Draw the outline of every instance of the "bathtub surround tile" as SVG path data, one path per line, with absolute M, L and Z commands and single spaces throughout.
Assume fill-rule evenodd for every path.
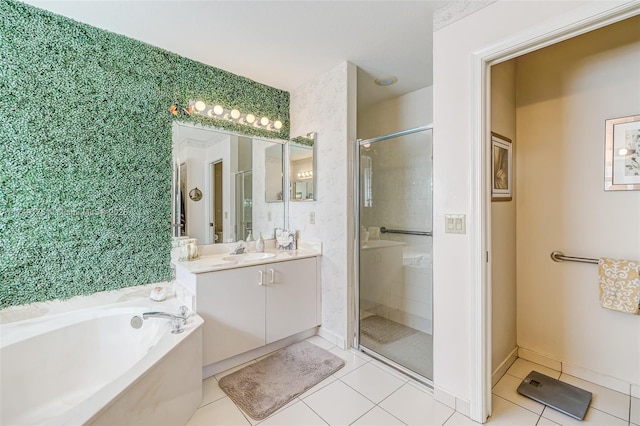
M 368 363 L 341 377 L 341 381 L 345 383 L 375 403 L 379 403 L 389 395 L 405 383 L 405 381 L 399 379 L 371 363 Z
M 409 383 L 408 382 L 379 404 L 380 407 L 405 423 L 409 425 L 442 425 L 454 412 L 454 410 L 435 400 L 432 396 Z
M 630 396 L 621 393 L 575 377 L 564 373 L 560 376 L 560 380 L 590 392 L 593 394 L 590 406 L 597 409 L 615 416 L 628 422 L 630 409 Z
M 374 407 L 373 403 L 357 392 L 342 382 L 337 380 L 324 388 L 307 397 L 303 400 L 311 409 L 325 420 L 330 425 L 345 425 L 350 424 Z
M 198 409 L 191 418 L 186 426 L 251 426 L 249 422 L 244 416 L 241 411 L 227 396 L 217 401 L 213 402 Z
M 98 307 L 111 304 L 125 302 L 139 302 L 143 304 L 139 306 L 149 306 L 150 310 L 158 310 L 164 306 L 164 302 L 154 302 L 149 300 L 148 296 L 154 288 L 160 286 L 164 288 L 168 296 L 165 302 L 171 302 L 174 298 L 172 295 L 172 282 L 159 282 L 150 284 L 138 286 L 128 287 L 116 290 L 98 292 L 90 295 L 82 296 L 76 296 L 66 300 L 52 300 L 21 305 L 11 306 L 0 310 L 0 324 L 4 324 L 29 319 L 83 309 Z
M 401 426 L 406 424 L 404 423 L 384 410 L 377 406 L 371 410 L 354 422 L 352 425 L 359 426 Z

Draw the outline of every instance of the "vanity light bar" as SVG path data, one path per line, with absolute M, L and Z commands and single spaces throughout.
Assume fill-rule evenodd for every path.
M 259 118 L 254 115 L 249 113 L 245 114 L 236 109 L 229 110 L 219 105 L 209 105 L 202 101 L 189 101 L 189 106 L 193 111 L 193 113 L 205 116 L 212 118 L 221 119 L 240 124 L 253 127 L 276 132 L 283 128 L 283 123 L 278 120 L 273 121 L 267 117 L 263 117 Z
M 313 171 L 302 171 L 298 173 L 297 172 L 297 177 L 301 179 L 309 178 L 313 177 Z

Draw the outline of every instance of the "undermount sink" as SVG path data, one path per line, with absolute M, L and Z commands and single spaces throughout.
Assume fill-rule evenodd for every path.
M 275 253 L 243 253 L 245 254 L 232 255 L 222 258 L 222 260 L 229 261 L 248 262 L 264 260 L 275 257 Z

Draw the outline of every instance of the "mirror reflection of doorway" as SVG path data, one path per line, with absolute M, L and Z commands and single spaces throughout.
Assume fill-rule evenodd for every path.
M 236 232 L 235 241 L 247 240 L 249 234 L 252 230 L 252 209 L 253 205 L 252 186 L 252 178 L 253 174 L 251 170 L 237 173 L 236 178 Z
M 209 211 L 209 243 L 223 243 L 223 160 L 219 160 L 210 164 L 211 194 L 210 198 L 211 204 Z

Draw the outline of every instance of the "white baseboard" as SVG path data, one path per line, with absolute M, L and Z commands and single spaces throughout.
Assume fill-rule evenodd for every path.
M 318 330 L 317 335 L 318 335 L 328 341 L 345 350 L 349 348 L 346 341 L 343 337 L 338 335 L 331 331 L 321 326 Z
M 599 385 L 619 392 L 628 395 L 631 393 L 631 383 L 600 373 L 575 365 L 563 362 L 562 365 L 562 373 L 570 375 Z
M 460 399 L 451 393 L 441 388 L 434 386 L 433 392 L 434 394 L 434 399 L 451 408 L 462 414 L 467 417 L 470 417 L 470 402 L 465 400 Z
M 539 354 L 533 351 L 520 347 L 518 350 L 518 356 L 526 360 L 539 364 L 557 371 L 562 371 L 562 362 L 551 358 L 544 355 Z
M 617 378 L 570 363 L 557 360 L 524 348 L 519 348 L 518 352 L 518 356 L 524 359 L 553 369 L 561 372 L 596 384 L 616 391 L 624 394 L 633 396 L 635 391 L 640 396 L 640 386 Z
M 503 361 L 496 369 L 492 374 L 492 382 L 491 386 L 493 387 L 500 380 L 515 361 L 518 357 L 518 347 L 515 347 L 507 356 Z

